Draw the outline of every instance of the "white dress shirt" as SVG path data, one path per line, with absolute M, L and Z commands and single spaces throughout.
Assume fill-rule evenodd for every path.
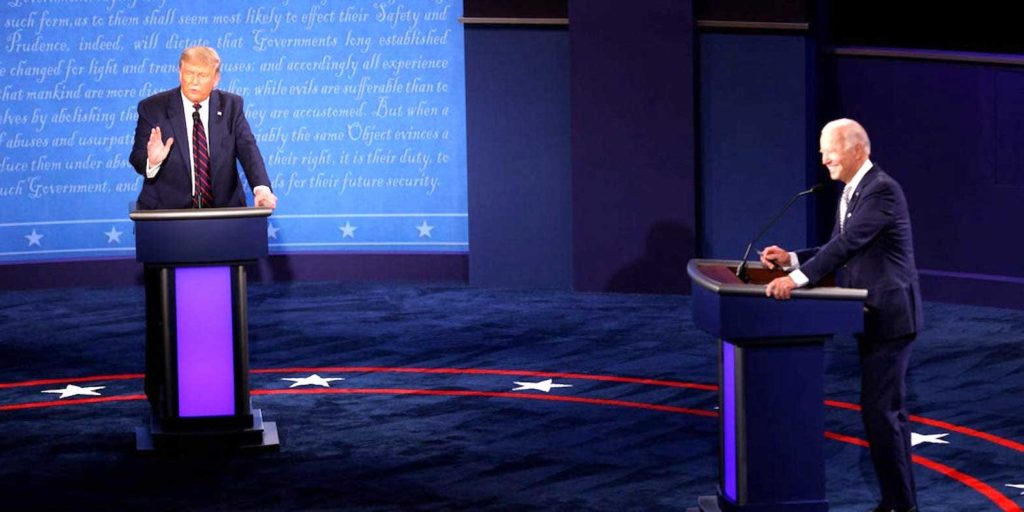
M 194 103 L 182 93 L 181 97 L 184 110 L 187 133 L 187 142 L 189 146 L 189 166 L 192 176 L 192 195 L 195 195 L 194 155 L 192 144 L 194 127 L 193 112 L 195 112 Z M 209 161 L 213 161 L 209 142 L 209 108 L 210 98 L 208 97 L 200 103 L 199 115 L 207 135 Z M 154 166 L 147 165 L 146 174 L 147 178 L 155 178 L 162 166 L 162 162 Z
M 191 195 L 195 195 L 194 154 L 192 144 L 194 127 L 193 112 L 195 112 L 194 103 L 182 93 L 181 96 L 185 117 L 187 133 L 187 142 L 189 146 L 189 166 L 192 177 L 192 188 Z M 199 115 L 205 130 L 207 138 L 207 148 L 209 159 L 208 161 L 212 162 L 212 148 L 209 142 L 209 108 L 210 98 L 208 97 L 200 103 Z M 162 162 L 154 166 L 150 166 L 147 161 L 146 177 L 150 179 L 156 177 L 162 165 Z M 254 188 L 253 191 L 255 193 L 263 189 L 269 192 L 269 187 L 261 185 Z

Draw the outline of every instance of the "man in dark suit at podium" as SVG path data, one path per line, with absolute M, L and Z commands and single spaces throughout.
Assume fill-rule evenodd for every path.
M 828 168 L 831 178 L 845 184 L 832 237 L 825 245 L 792 253 L 773 245 L 762 250 L 761 259 L 766 266 L 793 269 L 788 276 L 775 279 L 766 286 L 766 295 L 787 300 L 794 288 L 816 283 L 833 273 L 839 286 L 867 289 L 864 333 L 857 336 L 862 374 L 861 397 L 862 414 L 873 463 L 881 490 L 881 502 L 872 512 L 905 512 L 917 510 L 916 491 L 911 465 L 911 435 L 905 403 L 906 379 L 912 343 L 922 325 L 922 309 L 907 202 L 899 184 L 870 160 L 870 142 L 864 128 L 854 120 L 840 119 L 827 124 L 822 131 L 820 143 L 823 164 Z
M 271 189 L 263 158 L 244 114 L 242 97 L 215 89 L 220 79 L 220 57 L 214 49 L 207 47 L 191 47 L 182 52 L 179 62 L 180 87 L 159 93 L 140 102 L 138 106 L 138 118 L 130 161 L 136 171 L 146 178 L 136 204 L 139 209 L 165 209 L 245 206 L 245 198 L 235 161 L 240 163 L 253 190 L 256 206 L 275 208 L 277 199 Z
M 220 79 L 220 57 L 214 49 L 207 47 L 191 47 L 183 51 L 179 60 L 179 87 L 159 93 L 141 101 L 138 106 L 138 118 L 130 161 L 137 172 L 146 178 L 137 201 L 137 209 L 176 209 L 247 206 L 235 161 L 240 163 L 253 190 L 256 206 L 276 208 L 277 198 L 271 190 L 263 159 L 245 116 L 242 97 L 215 89 Z M 155 415 L 160 413 L 164 375 L 164 364 L 159 333 L 151 332 L 147 334 L 145 391 Z M 159 289 L 159 273 L 147 270 L 147 327 L 154 330 L 159 325 L 159 299 L 148 295 Z

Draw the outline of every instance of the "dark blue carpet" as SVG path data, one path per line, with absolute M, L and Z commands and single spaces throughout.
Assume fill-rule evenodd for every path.
M 714 341 L 692 325 L 688 297 L 495 290 L 442 285 L 361 285 L 326 283 L 255 285 L 250 290 L 250 338 L 253 402 L 281 430 L 280 452 L 258 455 L 167 457 L 135 454 L 133 433 L 147 408 L 141 399 L 143 358 L 143 294 L 140 288 L 51 290 L 5 293 L 0 299 L 0 510 L 535 510 L 552 511 L 685 510 L 715 487 L 716 396 L 705 386 L 716 383 Z M 923 511 L 1021 510 L 1024 479 L 1024 312 L 930 303 L 912 361 L 910 395 L 915 431 L 933 439 L 914 448 L 922 463 L 915 466 Z M 852 338 L 837 338 L 828 348 L 826 429 L 835 436 L 826 443 L 829 500 L 833 511 L 862 511 L 877 500 L 867 449 L 835 437 L 864 438 L 857 413 L 842 406 L 857 401 L 858 371 Z M 329 387 L 290 387 L 290 380 L 315 374 L 338 379 Z M 98 388 L 99 396 L 65 397 L 45 392 L 70 385 Z M 518 382 L 538 383 L 547 380 L 572 387 L 513 391 Z M 111 397 L 126 400 L 92 403 L 76 401 Z

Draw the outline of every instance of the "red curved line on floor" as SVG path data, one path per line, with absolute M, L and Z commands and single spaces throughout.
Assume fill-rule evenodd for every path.
M 964 473 L 951 467 L 919 455 L 912 455 L 913 462 L 939 473 L 949 478 L 956 480 L 984 496 L 997 505 L 1003 512 L 1023 512 L 1020 506 L 1015 503 L 1004 495 L 987 484 L 970 475 Z M 858 438 L 830 432 L 825 432 L 826 438 L 863 447 L 869 447 L 868 442 Z
M 144 374 L 125 374 L 70 378 L 54 379 L 37 380 L 9 383 L 0 383 L 0 389 L 48 385 L 99 381 L 102 380 L 127 380 L 144 378 Z
M 942 421 L 914 415 L 910 415 L 909 419 L 914 422 L 923 424 L 973 437 L 979 438 L 1015 451 L 1024 452 L 1024 443 L 1022 443 L 996 436 L 988 433 Z M 826 405 L 830 406 L 859 412 L 861 409 L 859 405 L 851 403 L 830 400 L 826 400 Z
M 431 390 L 392 388 L 325 388 L 323 389 L 290 389 L 256 390 L 250 392 L 255 395 L 320 394 L 372 394 L 440 396 L 495 397 L 593 404 L 644 409 L 708 417 L 718 417 L 718 412 L 628 401 L 570 396 L 525 394 L 509 392 L 489 392 L 465 390 Z M 1021 508 L 993 488 L 971 476 L 945 465 L 920 456 L 913 455 L 914 462 L 960 482 L 989 499 L 1005 512 L 1024 512 Z M 144 400 L 145 396 L 140 394 L 31 403 L 0 406 L 0 410 L 28 409 L 71 405 L 138 400 Z M 831 439 L 864 447 L 868 446 L 867 442 L 861 439 L 825 431 L 825 437 Z
M 352 373 L 412 373 L 435 374 L 463 374 L 486 375 L 524 376 L 589 380 L 617 382 L 668 387 L 697 389 L 708 391 L 717 391 L 719 386 L 699 383 L 601 375 L 574 373 L 514 370 L 463 368 L 421 368 L 399 367 L 314 367 L 310 368 L 299 367 L 250 370 L 254 373 L 266 374 L 278 373 L 325 372 Z
M 604 381 L 712 391 L 718 391 L 718 385 L 640 378 L 575 373 L 516 370 L 460 368 L 362 367 L 341 367 L 309 367 L 254 369 L 250 373 L 263 374 L 317 372 L 359 373 L 409 373 L 432 374 L 461 374 L 526 376 Z M 981 431 L 937 420 L 911 415 L 911 421 L 949 430 L 984 440 L 1015 451 L 1024 452 L 1024 444 Z M 12 383 L 0 383 L 0 389 L 45 385 L 74 383 L 107 380 L 143 379 L 145 374 L 122 374 L 101 376 L 27 381 Z M 857 404 L 826 399 L 825 404 L 832 407 L 856 411 L 861 411 Z M 9 406 L 0 406 L 0 411 L 9 410 Z
M 74 399 L 46 402 L 33 402 L 4 405 L 0 405 L 0 411 L 22 410 L 27 409 L 33 409 L 71 405 L 89 404 L 111 402 L 125 401 L 144 400 L 146 397 L 142 394 L 133 394 L 131 395 L 125 395 L 91 398 Z
M 386 394 L 409 395 L 453 396 L 509 398 L 581 403 L 643 409 L 701 416 L 706 417 L 718 417 L 718 412 L 663 405 L 610 399 L 604 399 L 573 396 L 526 394 L 510 392 L 494 392 L 463 390 L 434 390 L 391 388 L 325 388 L 321 389 L 290 389 L 252 390 L 252 395 L 307 394 Z

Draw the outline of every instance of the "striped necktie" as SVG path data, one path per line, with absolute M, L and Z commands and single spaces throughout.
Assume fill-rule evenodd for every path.
M 841 199 L 840 212 L 840 232 L 844 230 L 846 220 L 849 216 L 849 205 L 854 187 L 846 186 L 843 191 Z
M 202 107 L 198 102 L 193 105 L 195 109 L 192 115 L 194 123 L 192 141 L 192 145 L 194 164 L 194 179 L 195 189 L 193 197 L 193 208 L 213 207 L 212 185 L 209 173 L 209 161 L 208 144 L 205 129 L 198 110 Z

